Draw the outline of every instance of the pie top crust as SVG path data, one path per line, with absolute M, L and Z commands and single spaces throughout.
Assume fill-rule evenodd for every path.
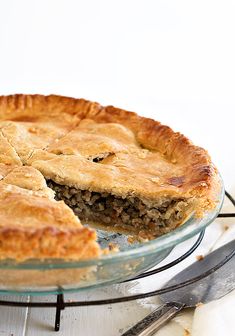
M 219 186 L 218 181 L 218 174 L 207 152 L 203 149 L 192 144 L 185 136 L 158 122 L 112 106 L 104 107 L 96 103 L 83 100 L 57 96 L 25 95 L 0 96 L 0 190 L 1 188 L 0 214 L 4 227 L 19 226 L 19 220 L 24 228 L 32 222 L 32 229 L 41 226 L 40 222 L 49 223 L 51 228 L 58 220 L 62 226 L 66 223 L 70 223 L 71 228 L 82 226 L 69 208 L 61 202 L 54 201 L 52 190 L 47 187 L 44 178 L 51 179 L 55 182 L 87 190 L 107 192 L 124 197 L 131 195 L 138 196 L 153 201 L 157 196 L 195 198 L 195 212 L 200 216 L 205 211 L 215 206 L 215 197 Z M 37 209 L 38 216 L 33 219 L 35 212 L 25 217 L 25 209 L 18 200 L 11 215 L 6 214 L 6 208 L 10 204 L 6 196 L 7 190 L 15 195 L 16 199 L 30 199 Z M 41 221 L 40 212 L 43 208 L 52 210 L 45 211 Z M 95 233 L 91 230 L 93 237 L 94 241 Z

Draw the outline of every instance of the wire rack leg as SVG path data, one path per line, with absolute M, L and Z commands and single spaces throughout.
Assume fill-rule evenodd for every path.
M 66 309 L 65 308 L 64 302 L 64 298 L 63 294 L 59 294 L 58 296 L 57 294 L 57 304 L 56 309 L 55 322 L 55 326 L 54 330 L 57 331 L 61 330 L 60 329 L 61 311 L 62 310 Z

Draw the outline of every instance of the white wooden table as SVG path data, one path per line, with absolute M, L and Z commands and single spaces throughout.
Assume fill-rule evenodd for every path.
M 234 139 L 235 91 L 235 51 L 234 46 L 235 16 L 235 6 L 233 1 L 200 1 L 194 2 L 178 0 L 156 1 L 123 0 L 117 1 L 103 0 L 97 1 L 47 0 L 10 0 L 0 3 L 0 94 L 21 93 L 57 93 L 96 100 L 104 104 L 113 104 L 159 120 L 188 136 L 197 144 L 207 148 L 221 172 L 227 189 L 235 196 L 235 143 Z M 69 308 L 62 312 L 61 331 L 56 335 L 109 336 L 120 335 L 123 331 L 143 317 L 159 303 L 156 297 L 148 300 L 100 307 Z M 66 299 L 81 300 L 128 294 L 145 290 L 150 290 L 159 286 L 170 276 L 194 260 L 196 255 L 205 253 L 217 243 L 221 243 L 229 234 L 233 234 L 232 220 L 219 220 L 207 230 L 205 239 L 193 256 L 172 270 L 154 278 L 124 285 L 118 285 L 98 290 L 68 295 Z M 0 307 L 0 336 L 53 335 L 54 309 L 25 309 Z M 159 332 L 158 336 L 162 335 L 185 336 L 185 329 L 192 330 L 193 312 L 188 312 L 180 316 Z M 204 336 L 205 328 L 199 330 L 193 323 L 193 336 Z M 55 297 L 32 297 L 27 300 L 55 300 Z M 225 223 L 231 225 L 230 229 L 224 233 L 223 227 Z M 211 319 L 210 311 L 204 311 L 207 320 Z M 169 258 L 174 258 L 180 251 L 176 249 Z M 217 330 L 226 335 L 224 326 L 220 329 L 217 325 Z M 12 299 L 24 300 L 20 297 L 4 297 L 4 299 Z M 201 320 L 200 309 L 194 319 Z M 235 299 L 230 298 L 229 304 L 235 305 Z M 190 243 L 186 242 L 181 249 L 186 249 Z M 225 301 L 224 308 L 229 307 Z

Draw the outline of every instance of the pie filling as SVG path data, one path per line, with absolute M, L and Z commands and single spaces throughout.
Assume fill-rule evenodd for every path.
M 47 183 L 49 187 L 55 191 L 55 199 L 64 201 L 83 222 L 99 224 L 103 226 L 113 227 L 117 231 L 123 229 L 136 234 L 143 234 L 143 236 L 157 236 L 170 231 L 185 220 L 192 211 L 192 203 L 189 199 L 181 198 L 160 198 L 150 202 L 150 201 L 131 196 L 123 198 L 106 192 L 99 192 L 77 189 L 76 188 L 58 184 L 51 180 L 48 180 Z

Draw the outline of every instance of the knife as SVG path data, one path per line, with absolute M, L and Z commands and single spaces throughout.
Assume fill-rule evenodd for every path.
M 235 288 L 235 258 L 233 255 L 224 265 L 210 275 L 201 279 L 194 283 L 172 291 L 160 295 L 160 299 L 165 303 L 162 306 L 155 310 L 121 336 L 151 336 L 184 308 L 195 307 L 200 304 L 206 303 L 224 296 Z M 194 263 L 179 273 L 168 282 L 164 287 L 174 286 L 188 280 L 201 275 L 203 273 L 208 271 L 221 262 L 235 251 L 235 239 L 227 244 L 209 254 L 200 260 Z

